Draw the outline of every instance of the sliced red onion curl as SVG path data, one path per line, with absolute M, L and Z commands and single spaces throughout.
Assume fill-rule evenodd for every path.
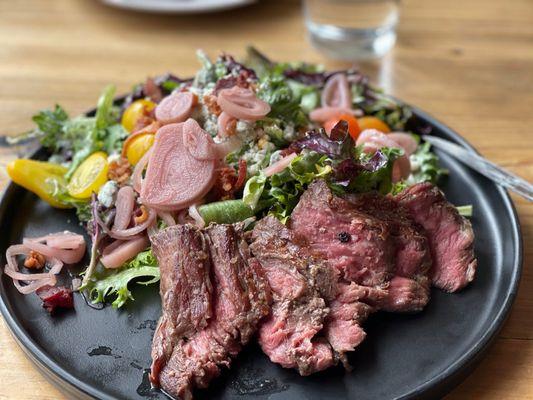
M 198 211 L 197 206 L 198 205 L 194 204 L 189 207 L 188 212 L 189 216 L 195 221 L 195 225 L 199 228 L 204 228 L 206 224 L 205 221 Z
M 113 231 L 125 230 L 128 226 L 131 220 L 135 204 L 135 194 L 133 188 L 130 186 L 124 186 L 119 189 L 115 203 L 116 211 L 115 219 L 114 220 Z
M 97 223 L 101 226 L 103 231 L 111 237 L 115 239 L 126 240 L 142 232 L 148 228 L 154 221 L 156 217 L 156 212 L 152 209 L 147 207 L 148 215 L 146 220 L 140 224 L 130 228 L 124 229 L 109 229 L 99 216 L 97 218 Z
M 23 238 L 23 244 L 25 245 L 31 250 L 35 251 L 47 257 L 51 257 L 56 258 L 68 264 L 74 264 L 80 261 L 85 254 L 86 246 L 83 236 L 66 231 L 35 238 Z
M 158 211 L 157 214 L 163 221 L 167 226 L 172 226 L 176 225 L 176 222 L 174 217 L 171 212 L 165 211 Z
M 189 223 L 188 219 L 190 218 L 187 209 L 186 209 L 178 212 L 177 220 L 178 224 L 184 225 L 183 224 Z
M 23 294 L 28 294 L 33 292 L 40 288 L 48 285 L 53 286 L 57 283 L 56 275 L 62 270 L 63 262 L 54 257 L 46 257 L 51 266 L 50 270 L 46 273 L 25 274 L 19 271 L 16 256 L 21 255 L 27 256 L 31 250 L 30 248 L 23 244 L 9 246 L 6 252 L 6 257 L 7 263 L 4 270 L 5 274 L 13 279 L 14 285 L 19 292 Z M 21 285 L 21 282 L 29 283 L 25 285 Z
M 270 166 L 264 169 L 263 172 L 267 177 L 271 176 L 278 173 L 282 171 L 289 166 L 291 162 L 297 155 L 296 153 L 292 153 L 282 158 Z
M 137 193 L 140 193 L 143 181 L 142 175 L 148 163 L 153 147 L 144 154 L 135 166 L 131 177 L 132 181 L 133 187 Z
M 124 264 L 124 263 L 133 258 L 142 251 L 149 245 L 149 241 L 147 235 L 139 235 L 131 237 L 129 240 L 117 240 L 112 243 L 103 249 L 100 261 L 105 267 L 111 269 L 118 268 Z

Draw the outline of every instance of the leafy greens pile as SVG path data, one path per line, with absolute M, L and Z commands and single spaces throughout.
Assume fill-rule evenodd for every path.
M 42 146 L 52 154 L 49 161 L 67 166 L 68 170 L 65 176 L 67 182 L 79 165 L 91 154 L 101 150 L 110 155 L 121 152 L 123 142 L 127 136 L 127 132 L 119 122 L 120 110 L 114 103 L 115 86 L 109 86 L 104 89 L 97 103 L 97 107 L 94 116 L 87 116 L 83 115 L 71 118 L 60 105 L 56 105 L 54 109 L 41 111 L 32 118 L 38 127 L 24 136 L 29 137 L 38 137 Z M 76 199 L 68 195 L 65 187 L 57 187 L 53 195 L 56 199 L 65 204 L 76 208 L 78 218 L 83 222 L 89 221 L 91 214 L 89 201 Z

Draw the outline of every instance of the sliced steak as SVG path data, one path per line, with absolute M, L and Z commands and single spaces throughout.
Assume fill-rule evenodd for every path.
M 349 202 L 332 194 L 325 181 L 319 180 L 312 183 L 302 196 L 291 217 L 291 229 L 307 239 L 313 250 L 323 255 L 328 260 L 329 264 L 339 270 L 345 279 L 366 286 L 375 286 L 387 283 L 392 275 L 394 268 L 393 254 L 394 248 L 388 224 L 370 215 L 360 211 Z
M 214 225 L 202 231 L 188 225 L 169 228 L 157 234 L 153 239 L 155 243 L 162 245 L 164 238 L 166 247 L 172 247 L 174 243 L 184 241 L 181 237 L 190 235 L 201 238 L 203 246 L 200 252 L 207 255 L 208 275 L 211 311 L 205 318 L 207 324 L 196 324 L 194 333 L 184 330 L 180 337 L 175 337 L 171 355 L 160 369 L 159 381 L 155 381 L 169 394 L 181 399 L 190 399 L 194 388 L 205 388 L 213 378 L 220 374 L 220 367 L 229 366 L 232 357 L 240 351 L 242 345 L 246 344 L 255 331 L 260 319 L 269 313 L 269 289 L 263 278 L 259 263 L 251 258 L 240 227 L 229 225 Z M 161 267 L 161 279 L 170 279 L 164 275 L 167 271 L 177 269 L 163 266 L 164 262 L 176 263 L 176 258 L 159 258 L 160 252 L 155 252 Z M 180 267 L 175 275 L 171 277 L 172 281 L 185 279 L 191 273 L 187 267 Z M 159 347 L 161 334 L 159 328 L 154 337 L 153 350 Z M 186 248 L 185 255 L 194 258 L 198 249 Z M 169 320 L 171 315 L 164 306 L 162 320 Z M 178 314 L 185 312 L 186 303 L 178 303 Z M 192 287 L 190 292 L 195 292 L 198 288 Z
M 348 368 L 344 353 L 355 349 L 362 341 L 366 335 L 361 325 L 371 312 L 376 309 L 374 305 L 384 301 L 386 291 L 344 282 L 338 270 L 330 266 L 320 257 L 310 253 L 310 247 L 304 238 L 293 231 L 288 229 L 273 217 L 266 217 L 257 224 L 253 232 L 251 250 L 260 261 L 273 292 L 274 302 L 270 318 L 264 322 L 259 331 L 259 340 L 264 352 L 275 362 L 287 368 L 296 368 L 303 376 L 325 369 L 340 360 Z
M 217 325 L 227 334 L 242 344 L 246 344 L 255 332 L 259 320 L 269 313 L 270 289 L 264 279 L 260 264 L 255 259 L 251 259 L 247 243 L 243 240 L 243 233 L 241 228 L 235 229 L 233 225 L 212 225 L 206 229 L 209 245 L 214 274 L 214 285 L 216 289 L 215 310 Z
M 184 337 L 190 337 L 196 332 L 207 326 L 208 321 L 212 315 L 210 268 L 209 251 L 206 239 L 198 230 L 189 225 L 178 225 L 164 229 L 151 238 L 153 252 L 159 263 L 161 279 L 160 284 L 160 292 L 162 303 L 162 315 L 155 333 L 152 346 L 152 353 L 151 382 L 159 383 L 159 373 L 169 359 L 176 344 Z
M 429 248 L 423 229 L 411 219 L 407 210 L 390 198 L 374 193 L 351 195 L 342 198 L 334 196 L 325 181 L 314 181 L 301 198 L 292 215 L 291 224 L 292 230 L 308 239 L 314 250 L 323 255 L 330 265 L 337 268 L 341 266 L 342 277 L 346 283 L 353 283 L 365 289 L 368 295 L 360 300 L 376 308 L 393 312 L 412 312 L 421 310 L 428 303 L 430 285 L 428 274 L 431 263 Z M 356 274 L 350 271 L 360 271 Z
M 386 311 L 397 312 L 410 312 L 419 311 L 429 302 L 430 288 L 430 280 L 428 275 L 432 262 L 428 241 L 422 227 L 413 221 L 406 209 L 388 196 L 383 196 L 375 192 L 347 196 L 346 199 L 358 210 L 381 220 L 389 226 L 391 237 L 394 244 L 394 275 L 387 288 L 387 295 L 380 308 Z
M 474 235 L 470 222 L 459 214 L 455 207 L 446 200 L 444 194 L 435 186 L 429 183 L 422 183 L 411 186 L 396 196 L 395 200 L 408 210 L 410 217 L 424 228 L 429 241 L 433 262 L 431 277 L 434 285 L 446 291 L 453 292 L 464 287 L 473 280 L 477 264 L 473 249 Z
M 338 282 L 338 294 L 334 300 L 329 304 L 330 308 L 330 312 L 327 317 L 324 331 L 325 337 L 339 356 L 344 365 L 348 368 L 348 364 L 344 356 L 345 352 L 352 351 L 363 341 L 366 335 L 361 325 L 372 311 L 376 310 L 371 306 L 362 301 L 369 297 L 368 291 L 363 287 L 353 283 L 349 284 Z
M 259 342 L 263 350 L 273 362 L 278 363 L 286 368 L 296 368 L 301 375 L 307 375 L 331 367 L 336 361 L 331 347 L 324 339 L 317 337 L 324 325 L 324 321 L 329 312 L 326 301 L 335 297 L 336 278 L 334 271 L 307 251 L 305 243 L 300 242 L 292 233 L 274 217 L 268 215 L 257 223 L 252 234 L 251 250 L 262 266 L 267 280 L 272 290 L 273 302 L 271 314 L 259 329 Z

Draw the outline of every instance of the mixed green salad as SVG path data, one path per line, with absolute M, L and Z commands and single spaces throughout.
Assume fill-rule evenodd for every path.
M 412 115 L 410 110 L 385 95 L 356 70 L 328 72 L 316 64 L 273 62 L 251 47 L 244 62 L 239 62 L 225 53 L 212 62 L 202 51 L 197 54 L 201 65 L 194 79 L 182 79 L 170 74 L 151 79 L 136 86 L 123 101 L 115 102 L 115 88 L 106 87 L 97 103 L 95 114 L 72 117 L 60 106 L 40 112 L 32 118 L 37 127 L 26 135 L 37 137 L 49 153 L 48 161 L 16 160 L 7 167 L 12 180 L 33 192 L 54 207 L 73 208 L 92 239 L 90 263 L 82 274 L 83 281 L 79 290 L 87 292 L 94 303 L 110 301 L 116 309 L 133 300 L 131 284 L 156 284 L 159 279 L 159 270 L 147 238 L 150 233 L 172 224 L 190 222 L 201 226 L 211 223 L 253 223 L 253 219 L 272 214 L 285 224 L 303 192 L 313 180 L 321 178 L 338 194 L 378 191 L 383 194 L 394 194 L 415 183 L 427 181 L 436 183 L 445 173 L 429 146 L 410 130 Z M 210 143 L 219 153 L 208 191 L 181 208 L 151 207 L 135 183 L 149 178 L 145 169 L 158 140 L 158 130 L 170 122 L 161 115 L 165 99 L 186 93 L 191 102 L 186 114 L 209 136 Z M 224 94 L 240 108 L 259 104 L 268 113 L 247 119 L 228 112 L 220 99 Z M 123 207 L 121 196 L 127 191 L 133 198 L 127 219 L 117 231 L 112 229 Z M 136 241 L 135 252 L 125 260 L 107 257 L 130 241 L 127 231 Z

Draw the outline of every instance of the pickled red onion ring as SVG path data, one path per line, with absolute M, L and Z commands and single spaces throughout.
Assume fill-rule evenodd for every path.
M 206 224 L 205 221 L 199 212 L 195 203 L 189 207 L 188 212 L 189 216 L 195 221 L 197 227 L 201 229 L 202 228 L 204 228 Z
M 283 170 L 289 166 L 291 162 L 297 155 L 296 153 L 292 153 L 282 158 L 273 164 L 263 170 L 264 175 L 268 177 L 283 171 Z
M 235 118 L 244 120 L 255 121 L 264 118 L 270 111 L 270 105 L 262 100 L 258 99 L 255 94 L 251 89 L 235 86 L 229 89 L 224 89 L 220 91 L 217 97 L 217 102 L 221 109 L 229 115 Z
M 130 186 L 123 186 L 118 191 L 116 200 L 115 204 L 116 210 L 116 215 L 114 219 L 114 223 L 113 228 L 114 231 L 126 229 L 130 223 L 132 218 L 132 214 L 134 209 L 135 203 L 135 196 L 134 189 Z
M 74 264 L 80 261 L 85 254 L 86 246 L 83 236 L 66 231 L 35 238 L 23 238 L 23 244 L 25 245 L 31 250 L 35 251 L 47 257 L 56 258 L 68 264 Z M 60 245 L 61 240 L 64 240 L 64 244 Z M 69 248 L 64 246 L 69 246 Z
M 18 267 L 16 259 L 16 255 L 28 255 L 31 250 L 30 248 L 23 244 L 9 246 L 6 252 L 6 257 L 7 263 L 4 270 L 5 274 L 13 279 L 14 285 L 19 292 L 23 294 L 29 294 L 44 286 L 54 286 L 57 282 L 56 275 L 62 270 L 63 262 L 56 258 L 52 257 L 48 257 L 46 260 L 52 264 L 49 272 L 45 273 L 26 274 L 21 272 Z M 31 282 L 23 286 L 21 282 Z
M 331 76 L 327 81 L 321 95 L 321 103 L 323 107 L 335 107 L 347 109 L 351 109 L 352 103 L 351 94 L 346 74 L 342 73 L 338 73 Z
M 146 235 L 132 236 L 130 239 L 125 241 L 117 240 L 104 249 L 100 261 L 106 268 L 111 269 L 118 268 L 124 264 L 124 263 L 133 258 L 142 251 L 149 245 L 149 241 Z

